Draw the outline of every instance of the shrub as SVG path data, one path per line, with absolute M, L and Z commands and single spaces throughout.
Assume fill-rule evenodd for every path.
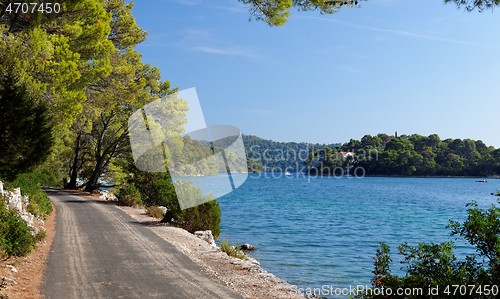
M 144 204 L 148 206 L 159 206 L 159 205 L 168 207 L 172 205 L 177 202 L 177 198 L 172 184 L 170 181 L 170 177 L 168 173 L 147 173 L 141 172 L 136 175 L 131 183 L 135 185 L 138 190 L 139 190 Z
M 37 180 L 41 186 L 45 186 L 56 187 L 60 186 L 60 182 L 58 182 L 57 178 L 53 171 L 49 169 L 44 165 L 38 167 L 32 172 L 36 176 Z
M 215 239 L 220 233 L 221 212 L 218 203 L 211 197 L 206 197 L 202 200 L 205 204 L 184 210 L 180 209 L 175 190 L 169 173 L 152 173 L 139 171 L 135 166 L 131 158 L 124 168 L 130 173 L 125 185 L 138 192 L 143 204 L 147 206 L 165 206 L 168 210 L 163 218 L 162 222 L 172 222 L 177 226 L 185 229 L 192 233 L 198 230 L 211 230 Z M 188 182 L 184 182 L 186 190 L 193 198 L 202 196 L 201 191 Z
M 39 176 L 35 173 L 26 173 L 18 175 L 12 185 L 20 188 L 23 195 L 27 195 L 29 198 L 29 204 L 27 210 L 34 215 L 44 219 L 48 215 L 52 212 L 52 204 L 49 198 L 45 192 L 41 188 L 41 182 L 40 179 L 44 178 Z
M 119 189 L 117 196 L 119 203 L 126 206 L 141 206 L 143 203 L 141 199 L 141 194 L 137 188 L 132 184 L 126 184 L 125 186 Z
M 198 199 L 202 202 L 206 203 L 183 210 L 181 210 L 177 200 L 171 204 L 162 222 L 173 222 L 170 220 L 174 219 L 174 223 L 178 226 L 192 233 L 201 230 L 211 230 L 215 240 L 219 236 L 220 232 L 221 211 L 217 201 L 210 195 L 203 195 L 200 189 L 187 182 L 176 182 L 177 185 L 183 189 L 183 197 L 195 199 Z
M 410 246 L 405 243 L 399 246 L 399 253 L 404 257 L 402 262 L 405 266 L 406 274 L 402 277 L 391 274 L 390 269 L 391 259 L 389 246 L 381 243 L 381 248 L 377 251 L 374 261 L 375 268 L 373 272 L 372 285 L 374 289 L 391 289 L 395 295 L 398 288 L 423 290 L 423 294 L 429 294 L 429 288 L 433 287 L 441 292 L 434 298 L 496 298 L 496 292 L 492 292 L 487 286 L 498 286 L 500 282 L 500 206 L 492 206 L 487 210 L 479 208 L 476 202 L 468 203 L 468 217 L 464 223 L 450 221 L 449 227 L 452 231 L 452 236 L 460 236 L 476 248 L 476 254 L 467 255 L 462 261 L 453 252 L 454 246 L 452 242 L 447 242 L 439 244 L 429 243 L 431 244 L 421 243 L 416 246 Z M 467 286 L 466 293 L 473 296 L 450 296 L 442 291 L 449 290 L 452 295 L 455 290 L 453 285 L 462 286 Z M 355 298 L 385 298 L 381 295 L 369 295 L 365 293 Z M 410 295 L 399 298 L 419 298 L 419 296 Z M 463 295 L 463 287 L 460 286 L 459 295 Z
M 3 199 L 0 204 L 0 246 L 7 255 L 12 256 L 23 256 L 29 254 L 36 245 L 36 240 L 28 226 L 14 211 L 6 209 Z
M 225 253 L 229 256 L 245 260 L 247 257 L 244 252 L 240 250 L 236 247 L 229 244 L 226 240 L 222 240 L 220 247 L 220 251 L 224 252 Z
M 216 240 L 220 234 L 220 225 L 221 213 L 220 208 L 216 200 L 212 200 L 201 205 L 190 208 L 189 209 L 181 210 L 180 209 L 175 213 L 170 218 L 166 217 L 168 220 L 173 218 L 177 226 L 181 227 L 192 233 L 196 231 L 205 230 L 211 230 L 213 235 Z
M 151 206 L 146 208 L 146 214 L 151 217 L 159 219 L 163 219 L 164 215 L 163 211 L 157 206 Z

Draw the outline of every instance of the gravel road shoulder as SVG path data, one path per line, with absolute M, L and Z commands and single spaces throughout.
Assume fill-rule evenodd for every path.
M 268 272 L 261 268 L 256 260 L 250 259 L 245 261 L 231 257 L 208 244 L 185 230 L 165 224 L 160 224 L 158 220 L 146 215 L 144 209 L 128 207 L 119 207 L 133 218 L 145 224 L 160 237 L 172 244 L 179 250 L 207 271 L 231 288 L 247 298 L 281 298 L 285 299 L 304 298 L 294 292 L 294 287 L 283 280 Z

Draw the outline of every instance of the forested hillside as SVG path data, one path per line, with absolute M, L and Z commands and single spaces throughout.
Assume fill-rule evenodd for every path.
M 485 145 L 482 141 L 469 139 L 449 139 L 441 140 L 438 135 L 433 134 L 426 137 L 417 134 L 397 136 L 390 136 L 386 134 L 380 134 L 376 136 L 366 135 L 360 140 L 351 140 L 339 147 L 328 147 L 318 150 L 313 150 L 308 161 L 311 173 L 319 173 L 331 176 L 336 171 L 338 176 L 340 169 L 348 169 L 362 168 L 366 175 L 432 176 L 492 176 L 500 174 L 500 149 Z M 344 157 L 341 152 L 353 152 L 352 156 Z
M 304 168 L 310 152 L 312 148 L 321 149 L 324 147 L 333 147 L 340 146 L 340 144 L 331 144 L 327 145 L 321 144 L 316 144 L 301 142 L 280 142 L 268 140 L 251 135 L 243 135 L 243 139 L 249 163 L 249 169 L 252 171 L 270 171 L 283 172 L 287 170 L 291 172 L 297 172 L 303 170 Z

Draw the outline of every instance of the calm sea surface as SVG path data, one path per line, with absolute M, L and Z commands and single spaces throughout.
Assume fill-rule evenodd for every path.
M 251 175 L 241 187 L 220 199 L 222 214 L 222 232 L 219 239 L 225 239 L 235 244 L 250 243 L 259 249 L 252 255 L 259 260 L 263 268 L 295 285 L 305 288 L 320 287 L 325 284 L 337 287 L 370 283 L 373 260 L 379 242 L 385 242 L 390 245 L 394 260 L 397 260 L 397 245 L 405 241 L 416 245 L 419 241 L 438 242 L 452 240 L 446 227 L 449 219 L 464 221 L 466 217 L 465 203 L 475 199 L 482 207 L 487 207 L 497 200 L 491 193 L 500 190 L 500 180 L 491 179 L 486 183 L 478 183 L 472 178 L 386 178 L 378 177 L 356 178 L 336 178 L 332 177 L 312 178 L 301 176 L 271 178 L 270 174 Z M 456 251 L 462 255 L 470 252 L 470 247 L 458 241 Z M 392 268 L 396 273 L 401 266 L 397 261 Z

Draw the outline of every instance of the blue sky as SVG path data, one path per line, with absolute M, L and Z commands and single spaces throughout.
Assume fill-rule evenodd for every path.
M 160 67 L 163 77 L 181 89 L 196 87 L 208 124 L 234 124 L 244 133 L 280 141 L 297 141 L 329 143 L 359 139 L 366 134 L 389 133 L 430 135 L 435 132 L 443 138 L 463 138 L 482 139 L 486 144 L 500 147 L 500 58 L 500 10 L 467 13 L 451 4 L 445 5 L 442 0 L 374 0 L 363 2 L 361 8 L 344 9 L 333 15 L 294 11 L 286 26 L 272 27 L 257 21 L 249 21 L 248 8 L 236 0 L 164 0 L 160 1 L 137 1 L 133 12 L 139 25 L 148 32 L 148 40 L 137 47 L 145 62 Z

